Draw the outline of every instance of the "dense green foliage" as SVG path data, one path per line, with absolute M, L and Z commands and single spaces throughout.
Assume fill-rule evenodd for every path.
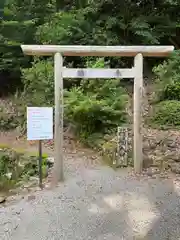
M 4 94 L 7 92 L 11 92 L 17 88 L 21 84 L 20 77 L 20 67 L 28 67 L 30 63 L 30 58 L 24 56 L 20 48 L 20 44 L 31 44 L 35 43 L 34 37 L 36 30 L 39 25 L 44 23 L 45 19 L 48 19 L 49 15 L 55 10 L 53 4 L 48 0 L 37 1 L 25 0 L 20 1 L 18 0 L 5 0 L 3 9 L 2 13 L 2 18 L 0 21 L 0 51 L 1 55 L 0 60 L 0 80 L 1 88 L 0 95 Z
M 161 102 L 155 106 L 155 111 L 154 115 L 152 119 L 152 122 L 159 126 L 166 126 L 171 127 L 176 126 L 174 127 L 180 126 L 180 101 L 172 100 L 167 100 Z
M 169 59 L 163 63 L 154 68 L 154 71 L 157 77 L 158 97 L 159 100 L 180 100 L 180 51 L 175 51 Z
M 53 66 L 52 62 L 48 61 L 43 61 L 35 60 L 33 63 L 31 68 L 23 69 L 22 72 L 22 80 L 24 87 L 24 94 L 28 95 L 27 96 L 26 99 L 30 101 L 28 103 L 27 101 L 27 105 L 35 105 L 40 106 L 47 105 L 45 106 L 53 105 L 54 101 L 54 85 L 53 70 Z
M 80 87 L 73 87 L 70 91 L 66 91 L 65 105 L 65 109 L 66 117 L 72 121 L 72 123 L 76 125 L 79 134 L 85 138 L 92 134 L 96 132 L 101 132 L 106 133 L 113 130 L 114 128 L 123 123 L 127 121 L 127 115 L 125 111 L 126 104 L 128 99 L 127 95 L 123 89 L 119 85 L 119 80 L 105 80 L 97 79 L 95 82 L 93 78 L 93 80 L 82 80 Z
M 155 107 L 154 112 L 153 121 L 156 125 L 165 126 L 171 127 L 180 125 L 180 51 L 175 51 L 169 59 L 165 61 L 161 64 L 154 68 L 154 71 L 157 77 L 157 86 L 156 90 L 157 100 L 159 102 Z
M 20 44 L 48 43 L 59 44 L 74 44 L 117 45 L 154 44 L 174 44 L 177 48 L 180 43 L 179 35 L 180 13 L 180 5 L 179 1 L 172 1 L 168 0 L 158 1 L 144 0 L 140 1 L 128 0 L 105 0 L 101 1 L 97 0 L 88 0 L 70 1 L 64 0 L 60 1 L 54 0 L 2 0 L 0 7 L 2 17 L 0 21 L 0 48 L 1 56 L 0 61 L 1 91 L 5 92 L 6 88 L 10 91 L 20 83 L 20 68 L 28 67 L 31 61 L 31 58 L 23 56 L 22 52 L 20 48 Z M 68 58 L 68 62 L 76 66 L 85 62 L 80 58 Z M 114 58 L 110 65 L 116 66 L 120 60 Z M 120 64 L 127 63 L 121 60 Z
M 33 60 L 32 57 L 24 56 L 20 48 L 20 44 L 60 44 L 71 45 L 75 44 L 84 45 L 130 45 L 173 44 L 178 49 L 180 45 L 179 32 L 180 26 L 180 2 L 167 0 L 158 1 L 146 0 L 137 1 L 133 0 L 86 0 L 70 1 L 64 0 L 60 1 L 56 0 L 3 0 L 0 5 L 2 17 L 0 21 L 0 50 L 1 54 L 0 63 L 0 84 L 1 86 L 0 95 L 10 92 L 20 86 L 24 93 L 17 96 L 23 103 L 19 111 L 21 124 L 25 126 L 25 109 L 26 105 L 46 106 L 53 105 L 54 94 L 53 77 L 53 68 L 52 59 L 45 57 Z M 65 118 L 74 125 L 83 138 L 91 137 L 92 134 L 108 132 L 109 130 L 126 121 L 126 115 L 125 111 L 127 99 L 127 95 L 122 87 L 119 86 L 119 80 L 109 80 L 105 81 L 100 79 L 83 81 L 66 79 L 64 82 L 65 90 Z M 159 82 L 163 82 L 163 86 L 161 87 L 160 100 L 168 99 L 170 100 L 175 99 L 179 100 L 180 96 L 179 89 L 179 63 L 180 59 L 177 53 L 167 62 L 159 66 L 155 69 Z M 67 57 L 64 62 L 65 66 L 81 67 L 89 65 L 92 67 L 126 67 L 131 65 L 131 59 L 117 58 L 109 58 L 101 59 L 93 58 Z M 157 64 L 156 60 L 153 60 L 153 64 Z
M 120 85 L 120 81 L 118 80 L 86 79 L 79 82 L 68 90 L 64 90 L 65 102 L 64 108 L 65 116 L 65 120 L 72 124 L 76 127 L 77 133 L 80 134 L 81 138 L 85 139 L 98 132 L 103 133 L 110 131 L 127 120 L 127 116 L 125 109 L 128 98 L 127 94 L 124 89 Z M 54 91 L 53 70 L 52 61 L 40 61 L 36 60 L 33 64 L 31 68 L 23 70 L 23 81 L 25 88 L 24 92 L 26 95 L 26 105 L 35 105 L 44 106 L 53 105 L 54 101 Z M 104 59 L 101 58 L 94 61 L 89 61 L 88 65 L 93 68 L 102 68 L 106 65 Z

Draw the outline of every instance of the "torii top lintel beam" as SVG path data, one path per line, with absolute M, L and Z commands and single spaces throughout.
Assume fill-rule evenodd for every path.
M 21 45 L 21 47 L 24 53 L 28 55 L 45 56 L 49 56 L 53 55 L 58 52 L 62 54 L 64 56 L 122 56 L 133 57 L 140 53 L 144 56 L 149 57 L 163 57 L 167 56 L 174 50 L 174 46 L 120 46 L 97 46 L 75 45 Z

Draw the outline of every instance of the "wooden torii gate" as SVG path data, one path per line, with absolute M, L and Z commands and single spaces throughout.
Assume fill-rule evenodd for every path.
M 134 144 L 133 148 L 134 152 L 134 166 L 135 172 L 140 173 L 142 169 L 143 156 L 142 147 L 142 136 L 141 131 L 142 123 L 142 116 L 141 107 L 143 84 L 143 57 L 166 57 L 174 50 L 174 46 L 93 46 L 71 45 L 67 46 L 61 45 L 22 45 L 21 47 L 24 53 L 28 55 L 45 56 L 50 56 L 54 55 L 54 70 L 55 92 L 55 157 L 53 177 L 53 183 L 56 184 L 59 180 L 62 181 L 64 177 L 63 168 L 63 78 L 134 78 L 134 124 L 133 128 L 134 132 Z M 127 69 L 91 69 L 87 68 L 83 69 L 63 68 L 63 56 L 117 56 L 134 57 L 134 67 Z

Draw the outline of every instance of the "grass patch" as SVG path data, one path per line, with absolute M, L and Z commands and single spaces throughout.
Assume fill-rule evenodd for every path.
M 24 149 L 18 148 L 12 148 L 7 144 L 0 144 L 0 149 L 11 149 L 15 151 L 20 154 L 22 154 L 20 153 L 24 154 L 28 156 L 32 156 L 37 157 L 39 156 L 38 149 L 37 152 L 33 151 L 28 151 Z M 50 156 L 46 153 L 42 153 L 43 158 L 47 158 Z
M 38 158 L 37 154 L 30 153 L 24 152 L 19 152 L 13 149 L 4 147 L 2 149 L 2 145 L 1 144 L 0 151 L 0 191 L 4 192 L 9 190 L 9 189 L 17 187 L 21 183 L 27 181 L 29 181 L 31 176 L 37 176 L 38 178 Z M 42 166 L 42 171 L 43 177 L 44 179 L 47 175 L 48 169 L 53 165 L 47 161 L 47 155 L 43 153 Z
M 159 103 L 154 106 L 153 114 L 148 120 L 151 126 L 162 130 L 175 129 L 175 128 L 179 130 L 180 128 L 180 101 L 172 100 L 166 100 L 168 101 L 163 101 Z

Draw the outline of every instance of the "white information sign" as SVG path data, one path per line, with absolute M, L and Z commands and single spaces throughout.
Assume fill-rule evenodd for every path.
M 27 107 L 27 140 L 42 140 L 53 139 L 53 108 L 51 107 Z

